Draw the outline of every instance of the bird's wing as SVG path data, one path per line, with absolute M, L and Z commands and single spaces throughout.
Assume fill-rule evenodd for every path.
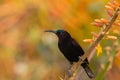
M 80 54 L 81 57 L 84 53 L 84 52 L 80 45 L 73 39 L 71 40 L 72 42 L 72 44 L 76 51 L 77 50 Z

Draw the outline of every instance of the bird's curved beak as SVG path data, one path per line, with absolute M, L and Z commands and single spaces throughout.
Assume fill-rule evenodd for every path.
M 47 30 L 44 32 L 51 32 L 56 34 L 56 31 L 51 30 Z

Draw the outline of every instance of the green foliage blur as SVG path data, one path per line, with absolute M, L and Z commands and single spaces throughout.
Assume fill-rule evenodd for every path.
M 0 0 L 0 80 L 60 80 L 60 78 L 64 77 L 64 74 L 68 69 L 70 65 L 69 63 L 64 57 L 59 50 L 57 46 L 58 39 L 57 38 L 54 34 L 43 32 L 46 30 L 51 30 L 64 29 L 68 31 L 77 42 L 81 45 L 84 50 L 86 50 L 90 44 L 88 43 L 84 43 L 83 40 L 88 38 L 92 38 L 91 32 L 95 32 L 99 34 L 100 28 L 96 27 L 90 24 L 97 18 L 108 17 L 106 12 L 104 6 L 109 0 Z M 95 74 L 96 74 L 96 80 L 119 80 L 120 78 L 118 75 L 120 75 L 120 59 L 117 57 L 120 57 L 120 52 L 118 51 L 120 48 L 120 39 L 120 35 L 116 34 L 115 31 L 120 30 L 120 27 L 116 27 L 115 26 L 114 31 L 110 31 L 110 34 L 118 37 L 118 41 L 113 41 L 105 39 L 102 40 L 101 45 L 103 49 L 103 52 L 98 56 L 94 55 L 94 56 L 90 62 L 90 66 Z M 81 76 L 79 80 L 89 80 L 89 79 L 83 70 L 83 76 Z M 106 49 L 108 49 L 109 48 L 113 48 L 108 55 Z M 110 47 L 114 45 L 115 43 L 117 47 Z M 112 76 L 113 74 L 114 72 L 114 76 Z M 116 76 L 115 78 L 113 77 Z

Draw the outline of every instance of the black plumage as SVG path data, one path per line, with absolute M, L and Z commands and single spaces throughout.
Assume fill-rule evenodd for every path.
M 60 50 L 70 63 L 73 64 L 73 62 L 78 62 L 80 57 L 80 56 L 84 55 L 84 52 L 80 45 L 75 41 L 67 31 L 63 30 L 58 30 L 54 31 L 52 30 L 48 30 L 45 32 L 51 32 L 55 33 L 58 37 L 58 46 Z M 84 69 L 89 77 L 92 78 L 94 77 L 94 75 L 92 71 L 91 70 L 88 65 L 89 63 L 87 59 L 88 58 L 86 58 L 81 65 Z

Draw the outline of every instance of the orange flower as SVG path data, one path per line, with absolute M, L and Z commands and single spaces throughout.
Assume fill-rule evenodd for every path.
M 108 10 L 114 10 L 114 8 L 108 5 L 107 5 L 104 7 Z
M 107 11 L 107 13 L 111 18 L 113 15 L 113 13 L 111 11 Z
M 107 36 L 107 39 L 113 40 L 117 40 L 117 37 L 115 36 Z
M 114 23 L 115 26 L 120 26 L 120 20 L 116 20 Z
M 84 39 L 83 42 L 89 42 L 89 43 L 93 42 L 93 39 Z
M 91 33 L 94 37 L 98 37 L 98 34 L 94 32 L 91 32 Z
M 114 22 L 114 25 L 119 26 L 120 26 L 120 23 L 118 22 Z
M 103 22 L 99 19 L 95 19 L 95 22 L 100 23 L 101 23 Z
M 109 21 L 103 18 L 99 19 L 95 19 L 93 23 L 91 24 L 95 26 L 102 27 L 105 23 L 106 25 Z
M 103 24 L 94 22 L 91 24 L 98 27 L 102 27 Z
M 101 22 L 106 23 L 110 22 L 106 19 L 102 18 L 101 18 Z
M 107 5 L 113 8 L 115 8 L 115 5 L 113 3 L 109 2 L 108 1 Z
M 115 0 L 112 4 L 112 2 L 108 2 L 106 6 L 104 7 L 108 10 L 114 10 L 118 7 L 120 6 L 120 3 L 116 1 Z
M 116 1 L 113 2 L 116 7 L 119 7 L 120 5 L 120 3 Z

